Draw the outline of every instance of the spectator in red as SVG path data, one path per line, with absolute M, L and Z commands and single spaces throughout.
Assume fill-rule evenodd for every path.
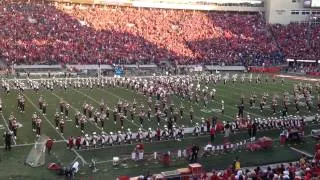
M 219 180 L 220 179 L 215 171 L 213 169 L 212 173 L 211 180 Z
M 45 143 L 48 154 L 52 153 L 51 152 L 52 147 L 54 143 L 54 141 L 50 138 L 49 138 L 46 143 L 46 145 Z

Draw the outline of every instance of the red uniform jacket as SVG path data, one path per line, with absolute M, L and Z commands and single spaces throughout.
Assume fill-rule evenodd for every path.
M 48 149 L 52 148 L 53 143 L 54 143 L 52 139 L 48 139 L 50 140 L 47 140 L 46 145 L 47 150 Z

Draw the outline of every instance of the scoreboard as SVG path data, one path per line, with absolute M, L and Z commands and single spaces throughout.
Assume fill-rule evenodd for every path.
M 309 7 L 314 8 L 320 8 L 320 0 L 304 0 L 304 7 L 308 7 L 311 8 Z

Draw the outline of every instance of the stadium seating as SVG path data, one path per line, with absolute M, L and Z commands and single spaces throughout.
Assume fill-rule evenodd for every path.
M 276 39 L 280 46 L 281 50 L 287 58 L 297 59 L 314 60 L 318 60 L 320 56 L 320 24 L 314 24 L 310 25 L 308 24 L 290 24 L 286 26 L 280 25 L 272 25 L 272 30 Z
M 206 173 L 205 177 L 208 177 L 213 180 L 218 180 L 222 178 L 225 179 L 239 179 L 239 176 L 242 176 L 242 179 L 296 179 L 294 180 L 303 179 L 309 179 L 319 177 L 319 166 L 315 163 L 306 161 L 306 163 L 296 162 L 298 163 L 289 163 L 274 165 L 263 167 L 250 168 L 241 170 L 235 170 L 231 167 L 230 167 L 223 171 L 217 171 L 213 170 L 212 173 Z
M 60 4 L 55 5 L 20 2 L 12 2 L 7 0 L 0 2 L 1 15 L 0 22 L 1 27 L 0 34 L 0 49 L 1 57 L 11 63 L 46 64 L 69 63 L 74 64 L 101 63 L 110 64 L 115 63 L 158 62 L 166 59 L 179 64 L 197 64 L 256 65 L 266 65 L 283 63 L 284 57 L 296 59 L 319 59 L 320 53 L 320 25 L 292 24 L 287 26 L 275 25 L 271 26 L 276 42 L 264 22 L 261 14 L 244 14 L 224 12 L 211 12 L 189 11 L 157 9 L 141 9 L 124 7 L 72 6 L 67 6 Z M 279 47 L 283 53 L 279 53 Z
M 118 62 L 129 63 L 168 60 L 174 61 L 180 64 L 222 64 L 261 65 L 262 63 L 271 64 L 276 60 L 280 58 L 277 47 L 263 21 L 260 14 L 246 15 L 234 13 L 227 13 L 191 11 L 180 11 L 157 9 L 143 9 L 120 7 L 93 7 L 56 5 L 28 3 L 13 3 L 9 1 L 1 1 L 0 6 L 3 10 L 0 15 L 6 18 L 0 18 L 0 47 L 2 56 L 9 62 L 20 63 L 37 63 L 41 64 L 50 63 L 111 63 Z

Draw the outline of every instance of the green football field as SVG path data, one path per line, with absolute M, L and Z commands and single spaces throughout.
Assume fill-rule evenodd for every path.
M 135 145 L 117 145 L 104 148 L 74 151 L 67 150 L 64 140 L 71 136 L 77 136 L 81 134 L 80 129 L 75 127 L 74 115 L 77 110 L 81 110 L 82 104 L 86 102 L 98 107 L 102 98 L 109 107 L 115 106 L 119 100 L 126 100 L 131 103 L 135 97 L 138 104 L 147 104 L 147 97 L 137 92 L 120 87 L 106 87 L 89 89 L 85 88 L 79 89 L 68 88 L 67 91 L 57 88 L 53 92 L 42 89 L 38 94 L 31 90 L 27 90 L 23 92 L 26 102 L 26 110 L 22 114 L 17 108 L 17 98 L 18 92 L 13 90 L 8 94 L 1 92 L 3 111 L 0 122 L 3 131 L 8 122 L 8 118 L 11 112 L 23 126 L 19 128 L 15 147 L 9 152 L 5 152 L 2 146 L 0 153 L 0 161 L 2 165 L 0 172 L 1 179 L 60 179 L 55 174 L 44 167 L 34 168 L 25 165 L 25 159 L 37 138 L 31 127 L 31 117 L 34 112 L 40 113 L 38 106 L 38 100 L 41 94 L 48 104 L 47 115 L 41 115 L 42 123 L 42 134 L 49 136 L 57 141 L 53 147 L 54 154 L 46 156 L 46 162 L 57 162 L 67 165 L 76 159 L 81 163 L 80 157 L 90 164 L 91 159 L 96 159 L 98 171 L 94 174 L 87 165 L 81 166 L 77 178 L 87 179 L 91 177 L 98 179 L 105 177 L 113 179 L 120 175 L 130 175 L 134 176 L 149 173 L 155 173 L 167 170 L 171 170 L 187 166 L 188 162 L 183 159 L 174 159 L 171 166 L 167 167 L 156 161 L 147 160 L 137 163 L 127 160 L 119 167 L 112 167 L 112 158 L 117 155 L 122 159 L 130 157 Z M 268 103 L 271 104 L 271 97 L 275 94 L 282 98 L 283 92 L 287 91 L 292 95 L 293 85 L 299 81 L 286 79 L 283 85 L 279 78 L 275 83 L 271 82 L 265 83 L 263 79 L 261 84 L 247 82 L 242 85 L 239 81 L 234 84 L 228 82 L 225 86 L 222 82 L 217 85 L 210 84 L 208 89 L 217 89 L 215 101 L 211 101 L 208 108 L 204 108 L 201 104 L 192 103 L 172 94 L 171 99 L 177 108 L 182 103 L 185 108 L 185 117 L 177 122 L 191 128 L 204 117 L 218 116 L 218 120 L 229 121 L 234 119 L 238 111 L 237 105 L 239 104 L 241 95 L 245 97 L 245 114 L 250 114 L 251 118 L 258 117 L 262 118 L 272 116 L 272 110 L 267 108 L 262 112 L 257 108 L 249 109 L 249 98 L 252 93 L 258 94 L 258 103 L 264 92 L 269 94 Z M 292 146 L 313 154 L 313 148 L 316 140 L 306 136 L 304 143 L 280 145 L 278 139 L 281 130 L 271 130 L 269 131 L 258 132 L 258 136 L 268 136 L 275 139 L 274 147 L 269 150 L 250 152 L 242 150 L 204 157 L 199 159 L 206 169 L 222 169 L 231 164 L 234 158 L 238 155 L 243 166 L 252 166 L 271 163 L 293 161 L 299 159 L 300 155 L 288 147 Z M 174 152 L 190 147 L 193 142 L 203 147 L 210 140 L 207 135 L 196 137 L 186 134 L 186 138 L 181 141 L 172 140 L 160 142 L 145 143 L 145 154 L 147 158 L 152 157 L 153 152 Z M 61 99 L 71 104 L 70 118 L 66 122 L 64 135 L 60 134 L 54 127 L 54 113 L 58 110 L 58 106 Z M 105 125 L 104 132 L 115 132 L 122 129 L 119 124 L 114 124 L 112 118 Z M 101 132 L 100 126 L 88 121 L 85 126 L 85 133 Z M 133 122 L 126 120 L 124 125 L 125 129 L 130 128 L 134 133 L 140 128 L 138 118 Z M 237 142 L 246 138 L 248 133 L 240 131 L 230 137 L 230 142 Z M 157 125 L 155 118 L 149 121 L 145 119 L 143 129 L 151 128 L 155 129 Z M 299 115 L 313 116 L 316 111 L 315 105 L 311 113 L 306 108 L 302 106 Z M 306 128 L 306 135 L 310 134 L 310 129 L 319 129 L 320 125 L 309 123 Z M 190 106 L 194 108 L 195 121 L 191 123 L 188 117 Z M 225 114 L 219 113 L 221 99 L 225 101 Z M 214 144 L 221 144 L 223 140 L 223 135 L 218 134 Z M 317 102 L 317 94 L 315 89 L 312 93 L 314 106 Z M 289 106 L 289 114 L 295 114 L 294 104 Z M 280 107 L 277 116 L 281 116 Z M 167 123 L 161 121 L 161 127 Z M 2 138 L 0 143 L 4 144 Z

